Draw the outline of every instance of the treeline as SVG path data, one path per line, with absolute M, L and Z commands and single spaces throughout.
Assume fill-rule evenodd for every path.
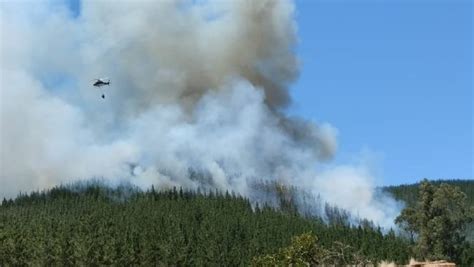
M 191 192 L 176 188 L 172 190 L 159 192 L 153 189 L 144 192 L 128 187 L 109 188 L 95 185 L 90 185 L 83 187 L 57 187 L 50 190 L 21 195 L 15 199 L 4 199 L 0 208 L 0 265 L 95 265 L 100 264 L 131 265 L 187 265 L 224 266 L 247 265 L 260 256 L 275 253 L 290 244 L 292 237 L 309 232 L 316 234 L 321 248 L 332 248 L 336 242 L 355 248 L 358 254 L 372 262 L 384 260 L 406 263 L 410 253 L 408 241 L 395 235 L 393 231 L 383 234 L 381 230 L 368 223 L 354 226 L 341 215 L 339 219 L 333 218 L 329 224 L 320 219 L 303 217 L 289 208 L 285 211 L 270 206 L 252 204 L 248 199 L 226 192 Z M 333 217 L 344 213 L 336 212 Z

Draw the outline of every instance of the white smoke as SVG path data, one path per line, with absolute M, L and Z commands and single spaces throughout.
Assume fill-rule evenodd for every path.
M 115 182 L 125 180 L 146 189 L 153 184 L 159 187 L 180 186 L 195 189 L 203 182 L 190 178 L 189 169 L 207 173 L 211 179 L 208 183 L 214 187 L 248 195 L 253 182 L 260 180 L 300 186 L 334 204 L 389 227 L 398 211 L 395 203 L 390 199 L 378 197 L 374 192 L 374 181 L 369 171 L 359 166 L 337 166 L 318 171 L 324 160 L 331 158 L 337 147 L 336 130 L 327 123 L 319 125 L 299 118 L 287 117 L 283 110 L 290 102 L 288 87 L 298 74 L 298 62 L 293 51 L 296 39 L 293 2 L 284 0 L 194 1 L 162 0 L 158 1 L 81 1 L 80 15 L 74 18 L 65 6 L 54 2 L 1 2 L 1 127 L 0 196 L 15 196 L 18 192 L 45 188 L 66 182 L 99 177 Z M 91 79 L 106 74 L 111 80 L 111 86 L 104 89 L 105 99 L 100 98 L 101 92 L 91 86 Z

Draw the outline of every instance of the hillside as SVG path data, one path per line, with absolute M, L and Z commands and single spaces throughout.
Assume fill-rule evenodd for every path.
M 414 184 L 403 185 L 383 187 L 386 192 L 389 192 L 392 196 L 398 200 L 404 201 L 407 205 L 412 206 L 416 202 L 418 195 L 418 190 L 419 182 Z M 446 183 L 455 186 L 459 187 L 467 196 L 467 201 L 470 206 L 474 206 L 474 180 L 459 180 L 454 179 L 450 180 L 437 180 L 429 181 L 435 185 L 438 185 L 442 183 Z
M 249 265 L 253 257 L 276 252 L 280 248 L 289 245 L 292 237 L 309 232 L 316 234 L 320 246 L 331 247 L 336 240 L 355 248 L 374 263 L 384 259 L 399 262 L 407 262 L 409 255 L 408 242 L 391 232 L 385 235 L 378 229 L 368 225 L 355 227 L 345 223 L 324 223 L 320 220 L 305 218 L 294 212 L 283 212 L 267 206 L 254 208 L 247 199 L 227 193 L 192 193 L 177 189 L 163 192 L 150 191 L 143 192 L 122 188 L 110 189 L 97 186 L 89 186 L 80 190 L 62 187 L 20 196 L 13 200 L 4 200 L 0 208 L 0 265 L 92 265 L 103 264 L 132 265 L 189 265 L 222 266 Z
M 250 265 L 253 259 L 280 251 L 291 243 L 293 237 L 312 232 L 321 248 L 330 249 L 341 243 L 372 262 L 384 260 L 406 263 L 411 254 L 409 241 L 390 231 L 385 234 L 377 227 L 367 221 L 361 221 L 359 226 L 354 226 L 353 221 L 345 211 L 325 206 L 325 220 L 301 215 L 297 212 L 292 199 L 295 188 L 285 188 L 267 184 L 261 185 L 261 190 L 272 191 L 280 201 L 278 210 L 275 206 L 257 205 L 242 197 L 225 192 L 210 191 L 202 192 L 189 192 L 178 189 L 157 192 L 153 187 L 145 192 L 127 186 L 112 188 L 92 183 L 84 185 L 56 187 L 50 190 L 21 195 L 14 199 L 4 199 L 0 208 L 0 265 L 92 265 L 105 264 L 128 265 L 218 265 Z M 383 189 L 401 200 L 405 200 L 410 205 L 416 201 L 418 184 L 387 187 Z M 474 181 L 450 180 L 435 183 L 447 182 L 458 186 L 468 195 L 469 203 L 473 203 Z M 472 224 L 469 229 L 471 241 L 473 229 Z

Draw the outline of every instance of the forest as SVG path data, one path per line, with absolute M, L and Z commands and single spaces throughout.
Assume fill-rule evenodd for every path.
M 33 265 L 127 265 L 190 266 L 229 266 L 244 265 L 265 266 L 291 263 L 298 264 L 308 263 L 304 257 L 315 259 L 317 255 L 324 255 L 325 263 L 337 264 L 362 263 L 377 263 L 383 260 L 405 265 L 413 254 L 413 240 L 393 229 L 382 229 L 367 221 L 353 222 L 342 210 L 326 206 L 326 212 L 330 214 L 331 220 L 302 215 L 286 201 L 284 209 L 271 205 L 252 203 L 246 198 L 232 193 L 212 190 L 192 192 L 178 188 L 162 191 L 151 189 L 144 192 L 124 185 L 113 188 L 90 184 L 86 186 L 58 186 L 51 189 L 23 194 L 13 199 L 3 199 L 0 209 L 0 266 Z M 467 266 L 473 262 L 468 253 L 472 248 L 466 248 L 459 264 Z M 392 187 L 387 189 L 401 195 L 403 190 L 411 191 L 413 187 Z M 320 258 L 309 263 L 322 263 Z M 287 263 L 288 258 L 296 260 Z M 472 181 L 466 183 L 472 187 Z
M 402 238 L 396 237 L 393 231 L 384 235 L 380 229 L 368 225 L 352 226 L 347 222 L 334 220 L 332 224 L 327 224 L 316 218 L 306 218 L 293 212 L 284 212 L 265 205 L 252 207 L 248 199 L 228 193 L 213 192 L 199 193 L 186 192 L 181 189 L 159 192 L 152 189 L 146 192 L 137 192 L 124 188 L 111 189 L 98 186 L 91 186 L 78 190 L 62 187 L 20 196 L 13 200 L 4 200 L 0 210 L 0 264 L 5 265 L 48 265 L 52 264 L 71 265 L 115 264 L 122 265 L 215 265 L 223 266 L 249 265 L 254 257 L 272 252 L 289 244 L 292 237 L 308 232 L 316 233 L 322 246 L 332 246 L 336 240 L 360 249 L 360 253 L 373 261 L 388 259 L 403 263 L 408 260 L 408 242 Z

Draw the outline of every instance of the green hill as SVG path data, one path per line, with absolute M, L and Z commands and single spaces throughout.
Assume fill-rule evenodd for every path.
M 145 192 L 125 186 L 112 189 L 101 185 L 88 184 L 73 186 L 60 186 L 49 190 L 22 195 L 10 200 L 4 199 L 0 208 L 0 266 L 21 265 L 139 265 L 185 266 L 190 265 L 220 266 L 249 265 L 254 257 L 273 254 L 290 245 L 292 237 L 311 232 L 317 237 L 319 246 L 332 249 L 337 242 L 348 246 L 372 262 L 384 260 L 406 263 L 410 255 L 409 241 L 391 231 L 383 234 L 381 229 L 366 221 L 362 221 L 356 226 L 347 212 L 330 206 L 325 206 L 325 220 L 299 215 L 306 212 L 296 210 L 292 196 L 297 193 L 295 188 L 288 188 L 275 184 L 261 184 L 258 190 L 274 196 L 279 207 L 253 204 L 247 199 L 230 193 L 213 191 L 199 192 L 189 192 L 178 189 L 159 192 L 153 189 Z M 387 187 L 383 189 L 398 199 L 406 201 L 410 205 L 416 202 L 418 184 Z M 441 180 L 434 183 L 446 182 L 460 187 L 468 196 L 468 201 L 472 206 L 474 197 L 474 181 L 464 180 Z
M 277 252 L 279 248 L 289 245 L 292 237 L 309 232 L 316 235 L 321 246 L 330 248 L 336 240 L 355 248 L 371 261 L 377 262 L 383 259 L 406 263 L 409 253 L 408 242 L 391 232 L 385 236 L 380 230 L 368 224 L 361 226 L 351 226 L 347 223 L 325 223 L 318 219 L 310 219 L 289 211 L 285 212 L 266 206 L 252 206 L 248 199 L 227 193 L 209 192 L 205 193 L 194 193 L 175 190 L 160 192 L 153 190 L 142 192 L 127 188 L 108 189 L 97 185 L 78 189 L 59 187 L 46 191 L 19 196 L 14 200 L 4 200 L 0 208 L 0 265 L 94 265 L 111 264 L 124 266 L 141 264 L 146 265 L 181 266 L 185 265 L 224 266 L 249 265 L 253 257 Z
M 407 205 L 412 206 L 416 202 L 418 195 L 418 190 L 419 182 L 414 184 L 392 186 L 384 187 L 383 189 L 391 194 L 395 199 L 404 201 Z M 437 180 L 429 181 L 435 185 L 438 185 L 442 183 L 446 183 L 455 186 L 459 187 L 467 196 L 468 203 L 470 206 L 474 206 L 474 180 L 459 180 L 454 179 L 450 180 Z

